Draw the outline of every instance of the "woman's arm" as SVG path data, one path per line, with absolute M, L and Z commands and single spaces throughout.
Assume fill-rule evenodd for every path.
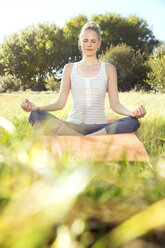
M 32 103 L 27 99 L 26 99 L 22 102 L 21 106 L 26 112 L 30 112 L 38 110 L 47 111 L 54 111 L 58 110 L 63 109 L 67 101 L 68 96 L 70 91 L 70 75 L 72 68 L 73 64 L 67 64 L 66 66 L 65 64 L 64 70 L 62 75 L 62 79 L 61 82 L 60 91 L 57 99 L 54 103 L 47 105 L 41 106 L 37 106 Z
M 115 67 L 111 64 L 106 64 L 106 71 L 108 78 L 108 92 L 110 105 L 113 111 L 119 114 L 127 116 L 131 116 L 137 118 L 142 118 L 146 113 L 145 107 L 142 105 L 139 106 L 136 110 L 132 111 L 131 111 L 122 105 L 119 100 L 118 91 L 117 79 L 117 75 Z

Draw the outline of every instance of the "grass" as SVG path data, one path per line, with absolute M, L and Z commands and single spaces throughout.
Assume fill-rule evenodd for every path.
M 57 95 L 52 93 L 13 93 L 0 95 L 0 115 L 12 122 L 17 129 L 17 133 L 11 133 L 0 127 L 0 247 L 6 248 L 31 248 L 35 247 L 52 248 L 83 248 L 90 247 L 95 248 L 114 247 L 164 247 L 165 243 L 163 238 L 165 231 L 163 227 L 165 223 L 164 219 L 165 175 L 165 99 L 164 94 L 156 94 L 132 91 L 128 93 L 120 93 L 120 100 L 127 107 L 133 110 L 140 104 L 145 104 L 148 113 L 141 121 L 141 128 L 135 133 L 144 144 L 151 159 L 152 168 L 146 162 L 136 162 L 132 163 L 127 161 L 108 163 L 104 162 L 92 163 L 88 161 L 77 163 L 68 159 L 67 155 L 61 158 L 53 156 L 49 150 L 43 149 L 40 134 L 35 133 L 28 123 L 28 114 L 20 109 L 20 103 L 26 98 L 38 105 L 42 105 L 50 103 L 56 99 Z M 71 106 L 71 96 L 64 109 L 53 114 L 62 119 L 66 119 Z M 122 117 L 112 112 L 109 107 L 108 98 L 106 98 L 106 117 Z M 144 218 L 145 222 L 141 223 Z M 154 219 L 154 223 L 150 220 Z
M 132 110 L 141 104 L 145 105 L 147 110 L 147 114 L 141 121 L 141 128 L 137 131 L 137 135 L 144 144 L 150 156 L 158 156 L 163 153 L 164 149 L 164 141 L 161 139 L 165 138 L 165 107 L 164 109 L 165 103 L 164 94 L 157 94 L 138 92 L 133 92 L 126 93 L 120 93 L 120 99 L 123 104 L 128 108 Z M 1 94 L 0 100 L 0 104 L 1 108 L 0 115 L 7 118 L 9 120 L 17 127 L 18 133 L 15 142 L 19 141 L 29 136 L 29 133 L 31 130 L 28 123 L 28 113 L 24 112 L 20 107 L 20 103 L 26 98 L 30 99 L 33 102 L 37 105 L 41 105 L 48 104 L 54 101 L 57 97 L 57 95 L 52 93 L 48 94 L 42 93 L 15 93 L 11 94 Z M 71 97 L 69 97 L 67 104 L 64 109 L 53 113 L 57 117 L 65 120 L 71 107 Z M 115 117 L 119 118 L 123 116 L 113 113 L 109 106 L 108 96 L 105 103 L 105 110 L 107 117 Z M 2 130 L 0 134 L 4 133 Z

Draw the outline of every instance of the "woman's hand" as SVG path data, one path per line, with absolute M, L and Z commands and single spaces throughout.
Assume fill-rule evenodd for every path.
M 140 118 L 144 117 L 146 113 L 146 109 L 145 109 L 144 105 L 140 105 L 138 108 L 133 111 L 131 116 L 135 118 Z
M 39 109 L 32 103 L 27 99 L 26 99 L 22 102 L 21 106 L 24 111 L 29 112 L 35 111 Z

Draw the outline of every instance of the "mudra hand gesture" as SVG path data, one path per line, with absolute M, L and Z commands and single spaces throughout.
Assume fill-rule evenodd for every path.
M 37 109 L 37 107 L 31 102 L 27 99 L 26 99 L 22 102 L 21 106 L 24 111 L 29 112 L 36 111 Z
M 144 117 L 146 113 L 146 109 L 145 109 L 144 105 L 140 105 L 139 107 L 132 112 L 132 114 L 133 112 L 132 117 L 136 118 L 140 118 Z

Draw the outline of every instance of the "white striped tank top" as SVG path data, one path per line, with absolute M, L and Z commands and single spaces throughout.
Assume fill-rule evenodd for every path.
M 73 66 L 71 74 L 71 85 L 72 103 L 72 107 L 67 119 L 68 122 L 79 124 L 83 123 L 88 124 L 98 124 L 107 123 L 107 118 L 104 111 L 104 105 L 105 97 L 107 89 L 107 77 L 105 69 L 105 63 L 101 62 L 100 70 L 98 74 L 96 76 L 90 77 L 84 77 L 80 76 L 77 72 L 77 66 L 78 62 L 74 63 L 73 62 Z

